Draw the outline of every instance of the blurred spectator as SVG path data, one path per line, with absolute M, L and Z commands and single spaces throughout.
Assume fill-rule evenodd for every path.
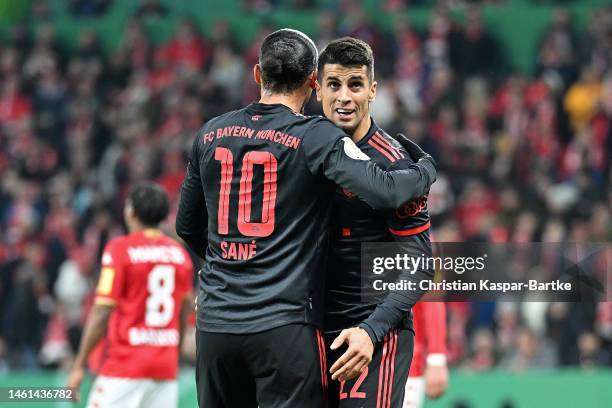
M 5 79 L 0 90 L 0 120 L 9 126 L 13 123 L 30 116 L 32 109 L 30 100 L 21 92 L 19 78 L 16 76 L 12 76 Z
M 135 16 L 141 19 L 158 19 L 164 17 L 168 14 L 168 10 L 166 6 L 162 4 L 159 0 L 140 0 L 140 5 L 136 11 Z
M 471 6 L 467 12 L 467 23 L 459 40 L 456 57 L 458 72 L 465 77 L 484 74 L 493 74 L 502 68 L 502 56 L 497 44 L 492 36 L 484 26 L 480 9 L 476 6 Z
M 612 66 L 612 55 L 610 51 L 612 50 L 612 8 L 601 8 L 593 10 L 590 21 L 586 26 L 586 30 L 583 34 L 582 39 L 580 53 L 582 60 L 592 64 L 598 74 L 608 71 Z
M 520 328 L 514 346 L 515 348 L 505 360 L 501 362 L 502 367 L 514 372 L 523 372 L 530 369 L 545 369 L 553 367 L 555 363 L 554 356 L 550 345 L 544 344 L 544 340 L 539 338 L 527 328 Z
M 578 54 L 577 43 L 577 36 L 572 26 L 572 22 L 569 12 L 565 9 L 560 8 L 553 11 L 551 25 L 546 30 L 543 35 L 541 40 L 540 49 L 547 48 L 553 49 L 557 54 L 557 60 L 560 65 L 570 67 L 575 66 Z
M 371 46 L 373 52 L 376 57 L 376 74 L 379 79 L 386 78 L 393 73 L 393 64 L 391 60 L 389 42 L 385 34 L 376 27 L 371 21 L 363 6 L 357 2 L 346 2 L 343 6 L 346 18 L 340 23 L 339 32 L 342 36 L 351 36 L 363 40 Z
M 249 12 L 262 15 L 267 13 L 271 11 L 278 1 L 279 0 L 242 0 L 243 9 L 247 12 Z
M 582 129 L 595 115 L 602 92 L 602 85 L 592 67 L 586 65 L 581 71 L 579 80 L 569 88 L 564 100 L 565 106 L 569 116 L 572 127 L 577 131 Z
M 495 340 L 493 335 L 489 329 L 479 329 L 472 335 L 471 351 L 465 363 L 465 368 L 471 371 L 480 372 L 487 371 L 491 369 L 495 366 L 497 358 L 495 348 Z
M 105 13 L 109 6 L 112 0 L 69 0 L 71 13 L 75 15 L 86 17 L 92 17 L 99 16 Z
M 242 90 L 235 85 L 242 79 L 245 68 L 241 57 L 235 54 L 229 46 L 221 44 L 216 46 L 213 51 L 212 62 L 210 70 L 210 77 L 213 82 L 220 87 L 222 92 L 228 97 L 230 104 L 237 105 L 240 103 Z
M 31 2 L 30 11 L 30 15 L 31 19 L 38 22 L 47 20 L 51 19 L 52 16 L 48 0 L 35 0 Z
M 317 34 L 315 38 L 315 42 L 317 47 L 320 51 L 330 42 L 338 37 L 338 23 L 336 15 L 330 11 L 324 11 L 319 13 L 317 17 Z
M 162 58 L 166 58 L 171 65 L 176 70 L 191 73 L 207 66 L 211 57 L 211 46 L 201 37 L 192 21 L 185 19 L 179 25 L 174 36 L 160 51 L 162 54 Z
M 8 350 L 9 367 L 13 369 L 35 369 L 38 365 L 37 359 L 38 351 L 42 343 L 47 318 L 53 307 L 52 297 L 47 292 L 42 249 L 39 244 L 29 243 L 24 250 L 24 256 L 13 264 L 13 268 L 7 272 L 12 275 L 12 290 L 7 293 L 8 297 L 7 312 L 5 316 L 5 322 L 11 329 L 7 333 L 5 338 Z
M 579 367 L 583 369 L 594 369 L 609 364 L 610 358 L 610 351 L 602 348 L 601 341 L 598 336 L 593 333 L 588 332 L 580 335 L 578 339 L 579 361 Z
M 118 52 L 127 54 L 129 60 L 129 64 L 132 69 L 145 69 L 149 64 L 152 51 L 152 46 L 149 40 L 144 33 L 141 21 L 137 18 L 131 18 L 126 27 L 126 31 L 121 40 Z
M 63 316 L 69 342 L 72 352 L 76 353 L 80 342 L 83 318 L 82 313 L 84 302 L 91 290 L 90 281 L 87 276 L 93 272 L 91 270 L 94 263 L 94 257 L 86 248 L 76 248 L 71 251 L 68 259 L 60 266 L 59 275 L 54 288 L 56 298 L 63 310 Z
M 216 46 L 224 46 L 229 48 L 233 52 L 237 52 L 238 48 L 235 37 L 230 24 L 227 20 L 219 19 L 215 21 L 211 30 L 211 35 L 210 42 Z

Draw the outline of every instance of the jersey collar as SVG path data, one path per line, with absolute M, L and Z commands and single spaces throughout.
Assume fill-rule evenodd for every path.
M 368 141 L 374 134 L 380 130 L 379 126 L 376 123 L 373 118 L 369 118 L 371 119 L 371 125 L 368 131 L 364 137 L 357 143 L 357 146 L 361 146 L 365 145 Z
M 262 113 L 266 114 L 277 113 L 285 111 L 292 113 L 294 113 L 292 109 L 285 105 L 281 104 L 266 104 L 255 102 L 248 105 L 247 110 L 250 113 Z

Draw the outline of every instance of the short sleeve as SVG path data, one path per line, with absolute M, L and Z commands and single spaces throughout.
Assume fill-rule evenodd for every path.
M 101 263 L 101 268 L 99 280 L 96 289 L 95 304 L 116 305 L 122 294 L 124 284 L 125 268 L 123 260 L 123 254 L 116 240 L 113 240 L 107 244 L 103 252 Z

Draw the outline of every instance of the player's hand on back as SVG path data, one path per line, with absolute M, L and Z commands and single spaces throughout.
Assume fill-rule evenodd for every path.
M 446 365 L 427 365 L 425 372 L 425 392 L 428 398 L 435 399 L 439 398 L 445 393 L 448 386 L 449 377 L 448 376 L 448 369 Z
M 417 144 L 412 141 L 402 133 L 396 133 L 395 138 L 410 155 L 413 160 L 417 161 L 421 159 L 426 159 L 432 162 L 435 167 L 436 163 L 432 156 L 427 153 Z
M 85 371 L 83 367 L 75 366 L 71 371 L 68 378 L 67 387 L 72 390 L 73 394 L 72 402 L 77 404 L 80 400 L 80 386 L 82 382 L 85 375 Z
M 346 351 L 332 366 L 330 370 L 333 380 L 346 381 L 357 377 L 368 365 L 371 362 L 374 349 L 374 346 L 368 334 L 364 329 L 357 327 L 353 327 L 342 331 L 334 340 L 330 348 L 334 350 L 338 349 L 343 343 L 347 343 L 348 347 Z

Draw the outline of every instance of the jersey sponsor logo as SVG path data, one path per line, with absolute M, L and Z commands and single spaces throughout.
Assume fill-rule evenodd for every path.
M 175 329 L 159 329 L 139 328 L 131 327 L 128 331 L 128 341 L 131 346 L 138 346 L 145 345 L 162 347 L 177 346 L 179 342 L 179 332 Z
M 252 121 L 259 121 L 262 117 L 262 115 L 253 115 L 251 118 Z
M 348 198 L 352 198 L 356 195 L 355 194 L 348 190 L 342 187 L 341 190 L 343 195 Z
M 141 263 L 145 263 L 149 262 L 154 263 L 168 263 L 183 264 L 185 261 L 185 257 L 180 248 L 172 246 L 141 246 L 137 247 L 128 247 L 127 251 L 132 264 Z
M 238 243 L 234 242 L 222 241 L 220 245 L 221 249 L 221 255 L 223 259 L 240 260 L 248 260 L 252 258 L 257 252 L 257 248 L 256 241 L 254 240 L 249 243 Z
M 103 267 L 101 270 L 99 281 L 96 292 L 101 295 L 108 295 L 112 292 L 112 288 L 115 274 L 115 269 L 108 267 Z
M 411 200 L 407 202 L 400 207 L 396 209 L 396 216 L 401 219 L 405 219 L 416 215 L 423 211 L 427 206 L 428 193 L 421 197 Z
M 346 155 L 352 159 L 357 160 L 370 160 L 370 157 L 362 151 L 359 148 L 349 137 L 345 137 L 342 139 L 344 143 L 344 151 Z

